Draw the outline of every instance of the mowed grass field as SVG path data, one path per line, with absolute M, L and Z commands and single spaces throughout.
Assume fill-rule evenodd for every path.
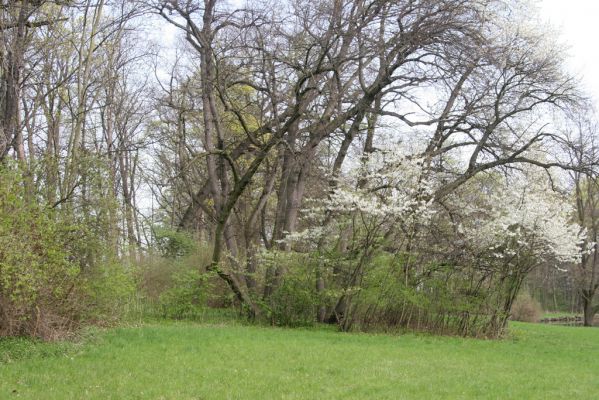
M 513 323 L 509 338 L 495 341 L 408 334 L 397 336 L 341 333 L 326 329 L 302 330 L 236 325 L 207 325 L 188 323 L 157 323 L 136 327 L 114 329 L 98 333 L 81 345 L 41 344 L 35 346 L 13 341 L 0 343 L 0 399 L 295 399 L 599 399 L 599 329 Z

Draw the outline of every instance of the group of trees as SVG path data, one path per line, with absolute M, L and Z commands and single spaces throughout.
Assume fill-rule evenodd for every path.
M 142 63 L 139 36 L 131 27 L 135 9 L 130 3 L 41 1 L 7 1 L 0 2 L 0 180 L 3 189 L 0 205 L 2 244 L 0 252 L 0 335 L 30 334 L 51 336 L 72 326 L 75 319 L 98 319 L 98 310 L 111 311 L 111 290 L 104 285 L 123 277 L 126 250 L 136 250 L 142 231 L 136 223 L 135 195 L 139 177 L 138 170 L 143 128 L 149 104 L 143 95 L 146 83 L 138 69 Z M 124 281 L 114 285 L 122 288 L 129 284 Z M 87 313 L 90 306 L 97 306 L 95 312 Z M 116 289 L 113 301 L 120 295 Z
M 585 321 L 591 324 L 599 279 L 596 275 L 596 127 L 579 116 L 591 114 L 575 80 L 564 71 L 560 48 L 543 30 L 528 2 L 513 0 L 344 0 L 229 3 L 215 0 L 0 1 L 0 128 L 1 179 L 15 189 L 0 192 L 1 228 L 13 235 L 0 252 L 0 334 L 31 333 L 42 315 L 55 314 L 81 320 L 84 311 L 64 304 L 96 304 L 112 284 L 126 288 L 136 267 L 153 248 L 163 246 L 164 236 L 157 240 L 156 229 L 175 229 L 210 247 L 210 262 L 195 267 L 219 277 L 248 316 L 283 324 L 332 322 L 344 329 L 411 328 L 469 335 L 501 335 L 515 297 L 533 270 L 548 268 L 569 273 L 584 307 Z M 162 48 L 145 37 L 167 25 L 181 34 L 176 50 Z M 27 237 L 29 259 L 16 257 L 18 237 Z M 27 268 L 32 264 L 49 274 L 44 279 Z M 13 227 L 27 224 L 26 236 Z M 165 240 L 181 240 L 178 233 Z

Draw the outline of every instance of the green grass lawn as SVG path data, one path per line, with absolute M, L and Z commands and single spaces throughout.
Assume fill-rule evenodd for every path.
M 204 325 L 188 323 L 157 323 L 138 327 L 113 329 L 96 335 L 83 345 L 38 345 L 36 350 L 27 349 L 25 359 L 6 361 L 22 353 L 19 346 L 26 348 L 20 341 L 0 342 L 0 361 L 0 399 L 314 399 L 599 399 L 599 329 L 513 323 L 511 338 L 497 341 L 414 335 L 395 336 L 340 333 L 325 329 L 295 330 L 236 325 Z
M 582 316 L 581 314 L 577 314 L 573 313 L 556 311 L 547 311 L 543 313 L 541 318 L 556 318 L 571 317 Z

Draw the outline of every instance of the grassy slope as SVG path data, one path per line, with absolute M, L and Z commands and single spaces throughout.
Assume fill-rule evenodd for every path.
M 599 399 L 599 329 L 520 324 L 513 324 L 513 338 L 500 341 L 490 341 L 417 335 L 390 336 L 340 333 L 323 330 L 289 330 L 231 325 L 219 326 L 184 324 L 151 324 L 142 328 L 123 328 L 109 331 L 76 351 L 63 356 L 45 355 L 0 365 L 0 399 L 334 399 L 435 399 L 483 398 L 492 399 L 537 399 L 564 398 Z

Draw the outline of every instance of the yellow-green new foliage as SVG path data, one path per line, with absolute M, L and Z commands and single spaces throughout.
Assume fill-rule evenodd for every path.
M 28 190 L 21 177 L 19 169 L 6 166 L 0 172 L 0 309 L 2 316 L 0 320 L 0 336 L 11 335 L 28 335 L 44 337 L 51 336 L 51 332 L 68 329 L 72 322 L 71 317 L 76 307 L 77 285 L 81 269 L 69 254 L 69 248 L 79 240 L 76 227 L 59 218 L 54 211 L 38 204 L 36 198 Z
M 50 207 L 35 194 L 35 190 L 27 184 L 18 166 L 8 164 L 0 168 L 0 336 L 32 336 L 48 339 L 53 339 L 70 331 L 83 321 L 108 321 L 117 317 L 124 299 L 129 298 L 134 289 L 131 275 L 119 262 L 110 245 L 110 241 L 103 238 L 101 230 L 87 225 L 70 212 Z

